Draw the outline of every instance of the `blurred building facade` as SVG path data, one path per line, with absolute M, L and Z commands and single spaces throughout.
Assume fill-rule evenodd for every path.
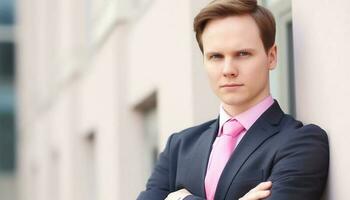
M 202 64 L 202 56 L 197 46 L 192 28 L 193 18 L 209 0 L 131 0 L 65 0 L 57 1 L 34 0 L 17 2 L 17 44 L 18 52 L 16 81 L 17 95 L 17 126 L 18 200 L 101 200 L 134 199 L 144 187 L 159 153 L 163 149 L 168 135 L 185 128 L 218 117 L 219 102 L 210 89 Z M 328 1 L 266 0 L 259 2 L 270 8 L 276 16 L 278 28 L 277 42 L 279 49 L 279 60 L 277 69 L 271 73 L 271 88 L 273 96 L 278 99 L 285 111 L 309 123 L 317 123 L 327 130 L 330 137 L 332 157 L 330 184 L 326 199 L 346 199 L 346 188 L 342 185 L 349 177 L 339 177 L 350 166 L 350 160 L 343 158 L 347 150 L 345 130 L 346 111 L 350 111 L 345 105 L 350 99 L 348 85 L 345 50 L 348 50 L 346 33 L 349 33 L 350 2 L 338 0 L 333 3 Z
M 15 58 L 16 60 L 15 51 L 16 42 L 14 37 L 15 29 L 15 3 L 11 0 L 1 0 L 0 3 L 0 199 L 7 199 L 12 200 L 16 199 L 16 154 L 15 147 L 16 143 L 15 106 Z

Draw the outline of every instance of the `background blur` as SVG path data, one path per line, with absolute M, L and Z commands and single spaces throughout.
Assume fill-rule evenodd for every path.
M 58 1 L 38 0 L 0 0 L 0 200 L 133 200 L 144 188 L 158 155 L 162 150 L 169 135 L 185 128 L 218 117 L 219 102 L 211 92 L 202 64 L 202 56 L 197 46 L 192 28 L 193 18 L 209 0 L 62 0 Z M 259 2 L 272 10 L 277 20 L 279 58 L 278 67 L 271 75 L 271 87 L 273 96 L 278 99 L 284 110 L 307 123 L 315 123 L 327 130 L 330 139 L 331 153 L 330 177 L 325 199 L 347 200 L 350 162 L 348 142 L 350 138 L 347 124 L 349 120 L 350 82 L 349 54 L 350 50 L 350 0 L 266 0 Z

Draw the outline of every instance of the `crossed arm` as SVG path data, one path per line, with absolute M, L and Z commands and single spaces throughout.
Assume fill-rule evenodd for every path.
M 271 191 L 270 190 L 272 186 L 272 182 L 270 181 L 266 182 L 263 182 L 258 185 L 254 188 L 252 189 L 246 194 L 241 198 L 238 200 L 258 200 L 266 198 L 270 195 Z M 203 198 L 197 197 L 193 195 L 188 191 L 186 189 L 182 189 L 175 192 L 170 193 L 165 200 L 204 200 Z
M 240 198 L 240 200 L 257 200 L 261 199 L 272 200 L 319 200 L 322 194 L 327 179 L 329 159 L 328 139 L 324 131 L 313 126 L 307 126 L 300 131 L 293 133 L 292 137 L 288 138 L 281 149 L 276 154 L 273 167 L 269 177 L 270 182 L 263 182 L 248 192 L 247 194 Z M 182 200 L 204 200 L 204 198 L 193 195 L 184 188 L 180 190 L 172 192 L 170 190 L 169 172 L 170 138 L 165 150 L 161 154 L 158 162 L 152 175 L 147 184 L 147 189 L 139 195 L 138 200 Z

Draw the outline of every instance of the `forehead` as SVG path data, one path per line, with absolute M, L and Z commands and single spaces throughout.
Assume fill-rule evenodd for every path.
M 241 15 L 239 16 L 232 16 L 213 20 L 209 21 L 204 30 L 202 36 L 202 40 L 204 51 L 211 49 L 214 50 L 224 50 L 228 48 L 230 49 L 251 48 L 257 49 L 259 48 L 263 48 L 263 44 L 260 35 L 259 29 L 256 23 L 253 18 L 249 15 Z

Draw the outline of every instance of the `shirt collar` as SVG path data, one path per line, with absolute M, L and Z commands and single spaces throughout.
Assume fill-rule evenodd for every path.
M 274 100 L 270 94 L 269 96 L 264 99 L 260 102 L 247 110 L 235 116 L 230 116 L 224 109 L 221 103 L 220 108 L 220 112 L 219 116 L 220 130 L 218 136 L 220 136 L 222 127 L 225 122 L 231 119 L 234 119 L 241 123 L 245 129 L 246 130 L 248 130 L 263 113 L 274 103 Z

